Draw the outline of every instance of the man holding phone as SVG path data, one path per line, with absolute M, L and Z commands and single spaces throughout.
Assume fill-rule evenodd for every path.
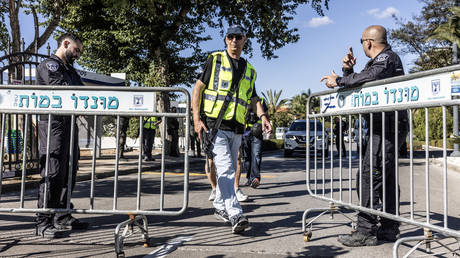
M 369 134 L 365 136 L 367 141 L 363 163 L 362 177 L 359 181 L 359 170 L 357 174 L 357 189 L 362 191 L 361 206 L 369 208 L 372 200 L 374 208 L 378 207 L 379 201 L 386 203 L 386 213 L 395 214 L 399 201 L 395 198 L 398 187 L 395 182 L 395 166 L 397 166 L 395 152 L 400 147 L 395 145 L 395 135 L 398 135 L 398 141 L 400 145 L 407 136 L 407 111 L 398 111 L 398 132 L 395 131 L 395 112 L 385 112 L 385 135 L 382 134 L 383 121 L 381 112 L 373 113 L 373 120 L 371 125 L 369 112 L 363 115 L 368 125 L 372 126 L 372 139 Z M 404 75 L 402 63 L 398 55 L 391 50 L 391 46 L 387 42 L 387 33 L 384 27 L 377 25 L 367 27 L 364 31 L 360 41 L 366 55 L 371 59 L 360 73 L 354 73 L 353 66 L 357 63 L 351 47 L 342 61 L 343 77 L 339 77 L 333 70 L 331 75 L 323 76 L 320 81 L 326 80 L 326 87 L 333 88 L 339 86 L 347 88 L 356 87 L 368 82 L 397 76 Z M 376 215 L 358 212 L 357 230 L 351 234 L 339 236 L 338 241 L 347 246 L 370 246 L 377 245 L 377 240 L 394 242 L 399 236 L 399 223 L 395 221 L 381 217 L 379 221 Z M 372 171 L 372 179 L 373 200 L 370 199 L 370 171 Z M 385 158 L 383 161 L 382 144 L 385 143 Z M 386 193 L 383 201 L 383 182 L 385 182 Z M 372 153 L 369 152 L 372 140 Z M 372 158 L 373 168 L 369 167 Z M 383 172 L 383 162 L 386 166 Z M 362 184 L 360 189 L 359 182 Z M 380 221 L 380 227 L 377 226 Z

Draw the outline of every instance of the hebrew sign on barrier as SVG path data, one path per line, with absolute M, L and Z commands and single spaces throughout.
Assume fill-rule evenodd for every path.
M 22 110 L 35 111 L 39 110 L 70 111 L 100 112 L 102 111 L 106 112 L 115 111 L 119 112 L 138 111 L 154 112 L 154 107 L 155 93 L 151 92 L 107 91 L 64 90 L 37 90 L 5 89 L 0 89 L 0 106 L 3 111 L 12 110 Z
M 400 105 L 412 103 L 420 103 L 437 102 L 445 100 L 449 100 L 457 93 L 456 90 L 460 85 L 460 71 L 454 71 L 437 74 L 409 80 L 362 88 L 349 89 L 320 96 L 321 104 L 321 113 L 326 114 L 337 111 L 354 110 L 361 108 L 380 107 L 391 105 Z

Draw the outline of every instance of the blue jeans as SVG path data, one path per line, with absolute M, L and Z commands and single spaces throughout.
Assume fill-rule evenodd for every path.
M 243 160 L 243 172 L 246 172 L 249 185 L 256 177 L 260 182 L 260 172 L 262 153 L 262 140 L 256 137 L 251 134 L 243 138 L 243 154 L 242 152 Z
M 238 156 L 238 150 L 241 144 L 242 134 L 237 134 L 231 131 L 218 130 L 213 142 L 212 151 L 214 155 L 213 160 L 216 168 L 217 180 L 216 197 L 213 203 L 214 207 L 218 210 L 226 210 L 230 218 L 242 214 L 242 209 L 236 197 L 234 186 L 234 182 Z

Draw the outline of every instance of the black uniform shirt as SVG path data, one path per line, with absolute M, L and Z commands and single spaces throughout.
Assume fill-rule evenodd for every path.
M 402 63 L 399 57 L 396 53 L 392 51 L 390 46 L 387 46 L 375 57 L 368 62 L 364 68 L 360 73 L 354 73 L 353 69 L 343 69 L 343 77 L 339 77 L 337 81 L 338 86 L 351 87 L 357 86 L 366 82 L 374 81 L 401 75 L 405 75 L 404 74 Z
M 36 83 L 38 85 L 83 85 L 81 78 L 73 66 L 67 65 L 57 56 L 53 54 L 42 62 L 37 66 Z M 48 120 L 48 115 L 41 115 L 40 118 L 42 120 Z M 63 118 L 60 116 L 52 116 L 58 120 Z
M 404 75 L 404 71 L 400 57 L 394 52 L 392 50 L 390 46 L 386 46 L 378 55 L 369 61 L 360 73 L 354 73 L 352 69 L 343 69 L 343 77 L 337 77 L 337 84 L 346 88 L 351 87 L 358 86 L 366 82 L 384 79 L 397 76 Z M 381 113 L 374 113 L 373 126 L 374 124 L 374 133 L 381 134 L 382 128 L 382 124 Z M 389 115 L 385 115 L 386 119 L 385 123 L 390 132 L 394 132 L 394 112 L 389 112 Z M 407 122 L 407 111 L 399 111 L 398 113 L 400 125 L 402 126 Z M 370 123 L 370 117 L 368 113 L 363 117 Z
M 72 65 L 66 65 L 60 58 L 53 54 L 51 57 L 41 62 L 37 68 L 37 73 L 36 80 L 38 85 L 83 85 L 81 78 Z
M 246 60 L 242 58 L 238 59 L 234 59 L 228 56 L 231 62 L 233 75 L 232 82 L 238 83 L 245 71 L 246 67 Z M 242 134 L 244 131 L 244 125 L 243 125 L 236 121 L 236 115 L 230 120 L 222 120 L 221 124 L 219 129 L 228 131 L 232 131 L 238 134 Z M 214 57 L 210 56 L 205 64 L 201 73 L 198 79 L 203 82 L 207 86 L 208 86 L 210 79 L 212 71 L 213 58 Z M 206 117 L 206 124 L 208 129 L 213 127 L 216 119 L 214 118 Z M 256 92 L 255 85 L 250 98 L 258 97 Z

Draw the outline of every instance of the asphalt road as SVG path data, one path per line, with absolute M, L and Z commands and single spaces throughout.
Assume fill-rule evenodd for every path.
M 208 199 L 210 188 L 204 173 L 204 162 L 192 162 L 190 169 L 190 191 L 189 204 L 185 213 L 179 216 L 148 216 L 149 247 L 143 247 L 141 235 L 136 233 L 125 240 L 125 256 L 130 257 L 226 257 L 381 257 L 392 257 L 392 243 L 383 243 L 375 247 L 348 248 L 336 241 L 336 235 L 349 233 L 351 229 L 348 219 L 341 215 L 321 217 L 314 225 L 311 242 L 304 242 L 301 230 L 303 212 L 309 208 L 327 207 L 327 203 L 307 195 L 305 176 L 305 155 L 300 154 L 285 159 L 281 151 L 264 153 L 262 167 L 263 175 L 261 185 L 258 189 L 242 188 L 250 197 L 248 202 L 242 203 L 243 209 L 250 222 L 250 228 L 241 235 L 232 234 L 230 225 L 218 220 L 214 217 L 212 204 Z M 33 214 L 5 214 L 0 214 L 0 256 L 31 257 L 109 257 L 115 256 L 113 235 L 116 225 L 128 218 L 124 215 L 100 215 L 78 214 L 78 218 L 90 222 L 91 226 L 88 230 L 73 231 L 65 239 L 45 240 L 33 235 Z M 169 210 L 178 210 L 183 204 L 183 168 L 179 165 L 166 167 L 165 196 L 164 209 Z M 160 208 L 159 193 L 159 170 L 153 167 L 144 172 L 142 187 L 143 198 L 141 203 L 143 209 L 156 209 Z M 456 198 L 459 192 L 460 174 L 451 172 L 448 179 L 449 213 L 449 227 L 460 229 L 460 201 Z M 119 188 L 118 208 L 136 209 L 136 173 L 120 175 Z M 430 166 L 432 218 L 442 222 L 442 169 L 437 166 Z M 425 171 L 424 160 L 420 159 L 414 163 L 415 190 L 415 216 L 424 221 L 425 189 L 417 186 L 424 185 Z M 97 179 L 95 186 L 95 208 L 111 210 L 113 206 L 113 178 Z M 403 160 L 401 166 L 401 214 L 409 216 L 409 166 L 407 160 Z M 89 181 L 78 182 L 75 190 L 73 200 L 77 208 L 89 208 Z M 17 206 L 19 198 L 17 193 L 11 192 L 2 196 L 1 203 L 2 207 Z M 402 236 L 413 236 L 423 234 L 423 230 L 410 225 L 401 225 Z M 36 208 L 36 189 L 28 189 L 25 198 L 25 207 Z M 457 242 L 451 239 L 445 239 L 442 243 L 453 248 L 459 248 Z M 450 256 L 437 244 L 433 244 L 433 250 L 443 256 Z M 400 249 L 400 255 L 412 247 L 404 244 Z M 354 217 L 354 213 L 351 211 L 346 215 Z M 356 168 L 358 160 L 354 160 L 353 164 Z M 418 255 L 426 255 L 419 250 Z M 338 167 L 337 161 L 334 166 Z

